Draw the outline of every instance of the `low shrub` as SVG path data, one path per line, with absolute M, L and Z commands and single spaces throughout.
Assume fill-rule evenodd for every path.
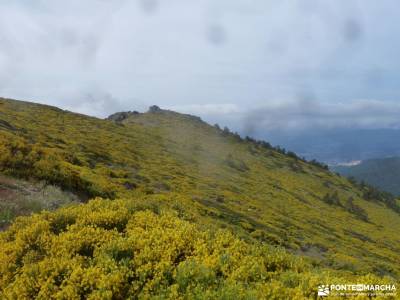
M 170 211 L 157 214 L 148 210 L 134 210 L 127 200 L 108 200 L 94 199 L 87 204 L 69 206 L 53 212 L 45 212 L 28 217 L 19 217 L 8 230 L 0 234 L 0 298 L 5 299 L 145 299 L 153 298 L 166 299 L 297 299 L 316 297 L 316 285 L 327 282 L 342 282 L 344 277 L 336 278 L 324 270 L 317 270 L 304 260 L 295 257 L 282 250 L 258 243 L 253 244 L 240 240 L 228 231 L 221 230 L 214 232 L 201 230 L 197 225 L 180 219 L 177 213 Z M 374 276 L 370 278 L 374 283 L 388 281 Z

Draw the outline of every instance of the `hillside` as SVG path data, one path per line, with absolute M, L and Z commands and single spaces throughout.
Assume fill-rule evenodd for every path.
M 393 208 L 400 203 L 383 198 L 364 199 L 365 190 L 318 165 L 302 161 L 292 153 L 286 154 L 264 143 L 246 139 L 207 124 L 198 118 L 152 107 L 148 113 L 128 113 L 104 120 L 73 113 L 52 107 L 0 98 L 0 169 L 5 177 L 62 187 L 64 193 L 72 193 L 71 200 L 75 201 L 98 197 L 121 200 L 108 201 L 99 199 L 86 204 L 20 219 L 1 235 L 0 253 L 2 260 L 8 262 L 0 271 L 0 288 L 11 298 L 21 286 L 29 287 L 29 275 L 36 280 L 24 295 L 36 295 L 42 291 L 44 296 L 54 290 L 81 294 L 74 284 L 94 272 L 100 280 L 81 288 L 100 292 L 111 276 L 125 292 L 124 284 L 135 282 L 139 285 L 132 295 L 160 294 L 171 295 L 189 292 L 191 281 L 200 291 L 221 289 L 221 294 L 243 288 L 250 294 L 260 289 L 260 285 L 282 292 L 282 300 L 291 297 L 311 297 L 319 284 L 363 274 L 373 281 L 379 276 L 389 276 L 385 280 L 397 280 L 400 276 L 400 236 L 400 214 Z M 240 248 L 232 250 L 231 256 L 246 262 L 242 270 L 239 266 L 219 270 L 210 245 L 201 247 L 202 241 L 213 244 L 213 238 L 225 250 L 224 239 L 206 236 L 221 229 L 232 232 L 233 237 L 227 239 Z M 162 266 L 146 265 L 146 257 L 151 260 L 154 243 L 164 249 L 175 244 L 177 251 L 166 256 L 167 264 Z M 139 280 L 136 275 L 106 273 L 105 269 L 125 270 L 132 262 L 131 251 L 142 253 L 134 265 L 148 275 Z M 204 266 L 197 266 L 183 278 L 183 288 L 175 286 L 179 266 L 190 263 L 189 257 L 196 261 L 206 261 Z M 168 218 L 164 214 L 171 214 L 171 236 L 167 235 L 159 244 L 150 237 L 150 228 L 159 234 Z M 194 226 L 196 243 L 180 247 L 177 243 L 186 235 L 185 226 Z M 266 245 L 286 248 L 286 253 L 268 255 L 262 250 Z M 63 275 L 52 279 L 48 276 L 55 267 Z M 112 261 L 103 253 L 109 253 L 126 259 Z M 132 250 L 130 245 L 136 241 L 140 249 Z M 217 276 L 219 285 L 213 287 L 213 276 Z M 72 244 L 82 237 L 81 247 Z M 276 259 L 275 268 L 267 265 Z M 298 256 L 305 259 L 297 264 Z M 43 284 L 52 280 L 51 286 Z M 189 252 L 180 253 L 187 248 Z
M 391 193 L 395 195 L 400 195 L 400 157 L 394 157 L 390 158 L 378 159 L 373 159 L 362 161 L 359 165 L 353 166 L 338 166 L 331 169 L 345 176 L 350 176 L 355 178 L 360 181 L 364 181 L 383 190 Z

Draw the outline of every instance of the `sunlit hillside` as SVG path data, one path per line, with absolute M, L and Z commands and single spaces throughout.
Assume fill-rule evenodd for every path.
M 400 215 L 397 209 L 399 201 L 380 196 L 367 198 L 368 190 L 330 172 L 322 164 L 305 162 L 294 154 L 271 147 L 268 143 L 247 139 L 204 122 L 198 118 L 152 107 L 149 112 L 118 115 L 111 119 L 104 120 L 64 111 L 58 108 L 0 98 L 0 172 L 8 180 L 55 187 L 64 196 L 69 194 L 73 202 L 99 197 L 110 200 L 98 200 L 19 219 L 1 234 L 0 256 L 4 263 L 0 270 L 0 291 L 10 299 L 39 296 L 46 300 L 48 295 L 83 297 L 93 293 L 93 299 L 123 299 L 128 296 L 193 297 L 199 295 L 229 299 L 229 294 L 247 298 L 274 293 L 283 299 L 313 297 L 318 284 L 331 280 L 362 278 L 373 281 L 394 282 L 400 278 Z M 3 205 L 0 216 L 27 214 L 26 209 L 20 211 Z

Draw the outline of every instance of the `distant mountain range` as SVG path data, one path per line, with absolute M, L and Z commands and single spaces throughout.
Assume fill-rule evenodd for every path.
M 389 192 L 395 195 L 400 195 L 400 157 L 391 157 L 393 158 L 376 159 L 372 159 L 364 161 L 357 165 L 349 166 L 337 166 L 330 168 L 334 171 L 346 176 L 352 176 L 360 181 L 362 180 L 381 189 Z
M 332 129 L 330 130 L 320 130 L 304 131 L 296 133 L 274 132 L 258 134 L 258 137 L 269 141 L 273 144 L 282 146 L 289 150 L 294 151 L 300 155 L 308 159 L 316 159 L 331 165 L 334 165 L 353 161 L 400 156 L 400 130 L 396 129 Z

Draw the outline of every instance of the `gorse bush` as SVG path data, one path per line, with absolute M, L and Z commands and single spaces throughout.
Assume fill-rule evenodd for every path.
M 352 276 L 344 273 L 340 279 L 333 273 L 312 268 L 310 264 L 281 250 L 257 243 L 253 244 L 240 240 L 228 231 L 221 230 L 214 232 L 201 230 L 198 226 L 180 219 L 174 211 L 168 211 L 157 214 L 148 210 L 140 210 L 128 200 L 111 201 L 96 199 L 85 205 L 76 205 L 27 217 L 19 217 L 8 230 L 0 234 L 0 298 L 5 299 L 150 299 L 300 299 L 315 297 L 317 285 L 327 282 L 340 282 Z M 364 276 L 363 282 L 391 282 L 372 276 Z
M 68 155 L 63 152 L 28 143 L 23 139 L 4 139 L 0 138 L 0 170 L 7 174 L 14 175 L 26 178 L 36 178 L 50 183 L 59 185 L 67 189 L 85 193 L 89 196 L 100 196 L 110 198 L 115 198 L 115 192 L 112 186 L 106 180 L 100 181 L 101 177 L 97 175 L 96 180 L 92 179 L 88 176 L 86 168 L 73 164 L 68 161 Z
M 364 209 L 354 203 L 354 198 L 351 197 L 347 199 L 344 206 L 348 211 L 354 214 L 359 218 L 362 220 L 367 221 L 368 221 L 368 216 Z
M 338 193 L 336 190 L 335 192 L 331 193 L 333 194 L 328 193 L 324 196 L 322 200 L 326 203 L 330 205 L 341 205 Z

